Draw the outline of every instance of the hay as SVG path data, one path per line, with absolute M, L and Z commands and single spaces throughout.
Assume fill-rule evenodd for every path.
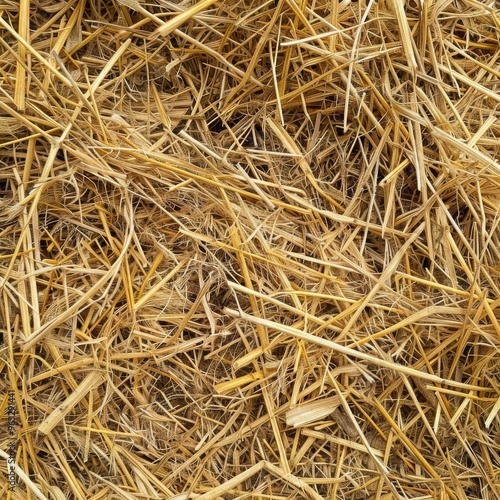
M 432 2 L 291 0 L 170 2 L 21 0 L 0 6 L 0 257 L 1 413 L 1 498 L 152 499 L 465 499 L 500 498 L 500 356 L 500 235 L 499 16 L 493 3 L 471 0 Z

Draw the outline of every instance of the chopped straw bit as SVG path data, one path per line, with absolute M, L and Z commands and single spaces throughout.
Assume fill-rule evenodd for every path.
M 496 4 L 484 0 L 414 1 L 200 0 L 6 1 L 0 7 L 0 452 L 0 497 L 14 499 L 174 499 L 179 500 L 284 499 L 500 499 L 500 18 Z

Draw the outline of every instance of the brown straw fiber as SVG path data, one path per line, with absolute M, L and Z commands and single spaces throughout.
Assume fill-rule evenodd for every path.
M 500 494 L 500 13 L 498 3 L 477 0 L 199 0 L 6 0 L 0 6 L 0 499 L 350 500 L 499 500 Z

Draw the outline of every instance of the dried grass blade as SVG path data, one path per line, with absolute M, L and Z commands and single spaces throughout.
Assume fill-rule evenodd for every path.
M 137 310 L 145 304 L 149 300 L 175 276 L 185 265 L 189 259 L 185 258 L 180 261 L 168 274 L 157 283 L 146 293 L 136 300 L 132 310 Z M 201 302 L 201 296 L 200 299 Z
M 218 0 L 203 0 L 191 6 L 180 14 L 178 14 L 173 18 L 167 22 L 163 22 L 161 26 L 153 33 L 153 35 L 162 36 L 167 36 L 189 20 L 194 16 L 214 4 Z
M 26 45 L 22 44 L 18 44 L 18 57 L 16 71 L 16 83 L 14 97 L 14 102 L 19 110 L 24 111 L 25 107 L 26 89 L 26 73 L 25 66 L 27 62 L 26 54 L 27 56 Z M 18 31 L 19 35 L 25 42 L 29 43 L 29 28 L 30 6 L 30 0 L 20 0 L 18 15 Z
M 344 346 L 332 341 L 319 337 L 317 337 L 307 332 L 283 324 L 279 324 L 269 320 L 252 316 L 244 312 L 226 308 L 226 313 L 234 317 L 238 317 L 259 325 L 265 326 L 269 329 L 283 332 L 303 340 L 311 342 L 352 358 L 361 359 L 382 367 L 387 368 L 396 372 L 415 377 L 419 377 L 425 380 L 439 384 L 444 384 L 465 390 L 480 391 L 489 391 L 492 389 L 446 379 L 430 374 L 390 361 Z
M 405 12 L 403 0 L 393 0 L 393 3 L 401 35 L 403 50 L 408 60 L 409 67 L 413 72 L 417 67 L 417 62 L 416 60 L 412 42 L 412 34 L 408 24 L 407 14 Z
M 101 385 L 105 380 L 105 379 L 101 372 L 93 371 L 84 379 L 73 393 L 64 401 L 38 426 L 38 430 L 45 435 L 49 434 L 65 417 L 68 413 L 72 411 L 75 407 L 90 391 L 95 389 Z
M 342 404 L 341 400 L 339 396 L 334 396 L 327 398 L 321 399 L 305 403 L 295 408 L 293 408 L 287 411 L 285 416 L 287 425 L 294 427 L 302 427 L 318 420 L 322 420 L 333 412 L 335 408 Z

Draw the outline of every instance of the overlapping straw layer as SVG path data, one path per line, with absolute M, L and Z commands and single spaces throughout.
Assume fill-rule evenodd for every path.
M 0 304 L 2 423 L 0 497 L 18 499 L 398 499 L 500 499 L 500 230 L 499 17 L 495 3 L 472 0 L 416 1 L 243 0 L 217 1 L 5 1 L 0 8 Z M 6 430 L 10 390 L 15 392 L 15 437 Z M 10 493 L 6 462 L 13 448 L 17 483 Z

